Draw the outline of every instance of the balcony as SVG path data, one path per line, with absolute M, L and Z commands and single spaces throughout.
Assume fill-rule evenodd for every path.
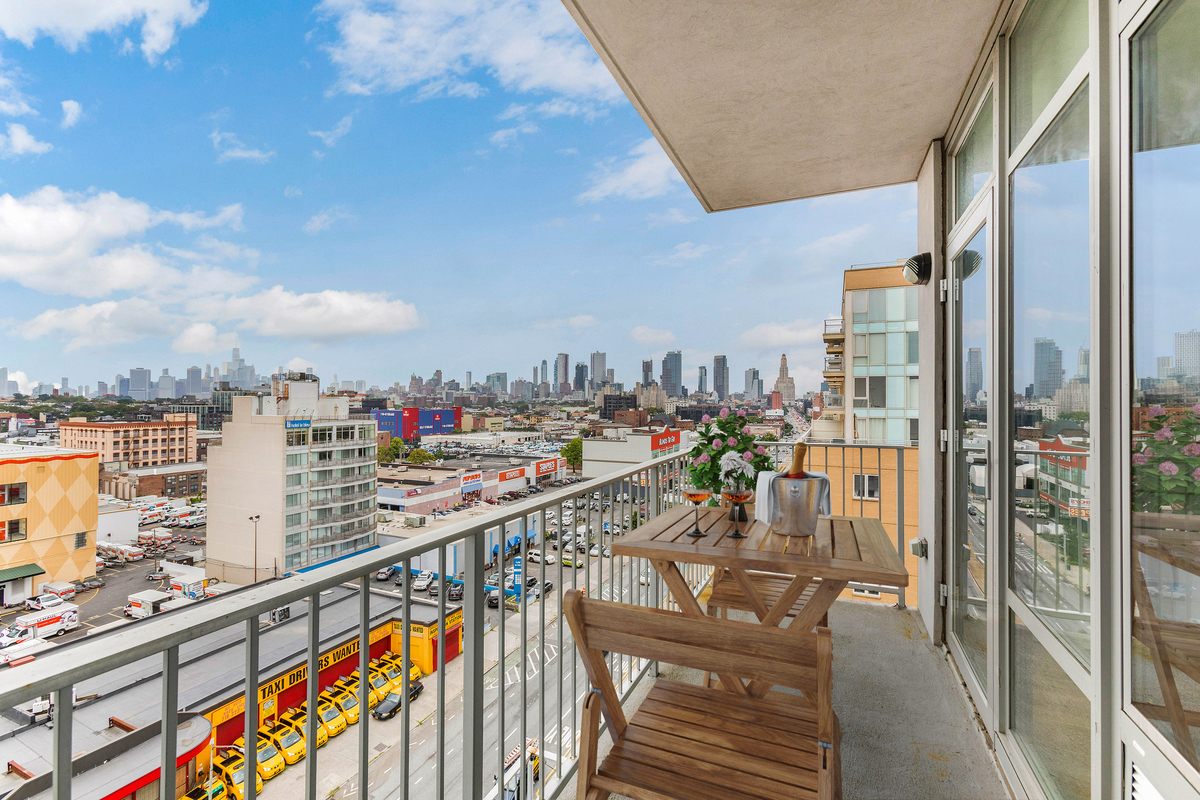
M 839 355 L 831 355 L 824 358 L 823 375 L 827 378 L 840 377 L 844 375 L 844 364 L 843 357 Z
M 309 508 L 314 508 L 344 504 L 364 499 L 369 497 L 373 498 L 377 494 L 375 489 L 374 489 L 354 493 L 334 496 L 320 500 L 313 499 L 310 492 Z
M 55 702 L 51 729 L 36 722 L 0 746 L 55 797 L 66 797 L 73 781 L 80 798 L 91 782 L 127 768 L 114 716 L 142 742 L 154 737 L 157 760 L 138 769 L 186 758 L 184 737 L 156 736 L 157 726 L 182 731 L 186 712 L 217 719 L 217 750 L 260 725 L 258 703 L 234 707 L 244 692 L 267 692 L 283 705 L 316 704 L 319 686 L 302 676 L 365 669 L 362 656 L 389 646 L 404 659 L 420 658 L 420 640 L 399 634 L 394 644 L 367 646 L 416 625 L 443 632 L 428 655 L 447 665 L 424 678 L 426 691 L 386 723 L 363 716 L 354 733 L 334 739 L 266 783 L 259 795 L 268 798 L 355 796 L 365 780 L 371 797 L 495 798 L 495 775 L 514 781 L 520 770 L 507 763 L 515 742 L 534 742 L 542 755 L 537 796 L 550 799 L 574 797 L 582 701 L 587 697 L 587 678 L 569 631 L 561 622 L 560 598 L 567 589 L 586 588 L 590 596 L 654 608 L 677 609 L 657 572 L 643 558 L 584 558 L 580 568 L 529 562 L 528 549 L 546 544 L 520 535 L 519 553 L 532 576 L 555 585 L 545 597 L 528 594 L 510 599 L 511 613 L 495 615 L 485 607 L 484 580 L 494 544 L 517 530 L 546 531 L 547 511 L 561 514 L 594 491 L 617 499 L 608 509 L 578 511 L 606 546 L 629 514 L 652 519 L 677 505 L 685 457 L 677 455 L 644 464 L 279 580 L 269 581 L 37 655 L 37 662 L 0 673 L 0 705 L 22 709 L 46 694 Z M 875 591 L 896 605 L 839 600 L 833 608 L 835 704 L 843 724 L 844 797 L 1006 797 L 946 653 L 931 644 L 917 613 L 905 607 L 904 592 L 866 585 L 848 587 L 863 593 Z M 375 570 L 390 565 L 466 575 L 461 617 L 443 593 L 434 601 L 412 598 L 411 580 L 402 589 L 372 579 Z M 630 706 L 639 703 L 655 672 L 694 683 L 698 676 L 666 664 L 609 654 L 618 694 Z M 849 447 L 810 451 L 811 467 L 837 474 L 884 471 L 898 449 Z M 710 569 L 694 566 L 682 569 L 686 589 L 705 603 Z M 844 485 L 834 512 L 869 514 L 886 504 L 857 501 Z M 894 470 L 897 482 L 873 490 L 904 497 L 906 469 Z M 915 524 L 915 511 L 906 518 L 900 502 L 897 547 Z M 268 612 L 287 607 L 291 619 L 263 626 Z M 460 629 L 462 654 L 446 662 L 445 655 Z M 774 443 L 780 462 L 789 456 L 791 444 Z M 104 731 L 104 759 L 96 758 L 97 731 Z M 209 724 L 202 716 L 187 718 L 189 727 Z M 25 737 L 39 745 L 14 749 Z
M 840 318 L 833 318 L 824 320 L 823 335 L 823 339 L 826 344 L 832 346 L 836 344 L 840 346 L 844 341 L 844 321 Z

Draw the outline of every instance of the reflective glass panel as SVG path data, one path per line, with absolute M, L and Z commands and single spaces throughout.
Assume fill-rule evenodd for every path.
M 1200 0 L 1176 0 L 1161 5 L 1133 38 L 1131 48 L 1134 132 L 1133 181 L 1133 317 L 1132 502 L 1131 580 L 1132 598 L 1131 688 L 1133 704 L 1193 764 L 1199 764 L 1200 675 L 1190 654 L 1200 651 L 1200 331 L 1195 299 L 1200 293 L 1194 238 L 1200 214 L 1200 15 Z
M 979 231 L 967 246 L 953 261 L 954 279 L 959 281 L 961 341 L 960 370 L 962 400 L 955 457 L 957 476 L 957 511 L 953 627 L 973 673 L 986 692 L 989 681 L 987 673 L 987 601 L 988 539 L 986 513 L 987 480 L 986 445 L 989 411 L 987 403 L 975 399 L 986 390 L 985 380 L 989 340 L 987 322 L 987 235 L 985 227 Z
M 1090 784 L 1090 702 L 1021 620 L 1012 614 L 1012 663 L 1011 728 L 1046 794 L 1052 798 L 1066 800 L 1085 800 L 1091 797 Z
M 959 219 L 976 194 L 982 189 L 993 170 L 993 121 L 992 92 L 989 90 L 970 130 L 954 160 L 955 200 L 955 220 Z
M 1089 456 L 1090 266 L 1088 134 L 1088 95 L 1086 85 L 1077 92 L 1012 175 L 1013 324 L 1013 380 L 1023 404 L 1014 404 L 1014 416 L 1041 427 L 1037 436 L 1015 441 L 1012 587 L 1085 666 L 1090 662 L 1090 491 L 1087 478 Z
M 1033 0 L 1025 8 L 1010 40 L 1009 52 L 1010 70 L 1010 153 L 1014 151 L 1088 48 L 1088 0 Z

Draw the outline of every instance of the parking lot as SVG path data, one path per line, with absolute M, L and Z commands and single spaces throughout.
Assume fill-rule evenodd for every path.
M 80 593 L 69 601 L 79 607 L 81 626 L 51 640 L 56 644 L 63 644 L 85 636 L 88 629 L 124 619 L 123 609 L 130 594 L 150 589 L 169 590 L 168 580 L 147 581 L 147 576 L 154 570 L 158 562 L 150 557 L 141 561 L 109 566 L 97 571 L 97 576 L 105 581 L 105 586 Z M 0 623 L 9 624 L 18 616 L 29 613 L 22 604 L 0 611 Z M 203 551 L 205 546 L 175 543 L 176 550 L 170 554 Z M 206 529 L 202 526 L 182 532 L 190 538 L 194 536 L 203 541 L 206 537 Z

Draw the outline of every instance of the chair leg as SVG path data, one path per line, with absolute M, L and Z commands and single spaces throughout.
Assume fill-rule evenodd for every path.
M 595 692 L 589 692 L 584 703 L 580 723 L 580 762 L 578 766 L 576 798 L 591 800 L 592 795 L 588 792 L 595 791 L 589 782 L 595 774 L 597 767 L 597 753 L 599 730 L 599 723 L 601 715 L 601 696 Z

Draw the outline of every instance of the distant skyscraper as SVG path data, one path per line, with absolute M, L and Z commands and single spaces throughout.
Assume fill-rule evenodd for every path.
M 64 376 L 61 383 L 61 389 L 63 393 L 69 393 L 70 389 L 69 378 Z
M 641 383 L 643 387 L 649 386 L 653 381 L 653 360 L 642 360 L 642 374 Z
M 1173 356 L 1161 356 L 1157 358 L 1157 373 L 1156 377 L 1160 379 L 1166 379 L 1172 376 L 1173 372 Z
M 612 368 L 607 368 L 605 372 L 605 379 L 607 383 L 611 384 L 615 384 L 615 370 Z
M 119 397 L 131 397 L 130 390 L 130 379 L 119 375 L 117 377 L 117 388 L 116 392 Z
M 176 390 L 176 381 L 169 373 L 168 369 L 164 368 L 157 385 L 156 397 L 164 399 L 174 399 L 180 395 Z
M 669 351 L 665 356 L 662 361 L 661 386 L 667 397 L 679 397 L 681 392 L 682 362 L 682 351 Z
M 7 395 L 8 391 L 8 369 L 5 367 L 0 367 L 0 395 Z
M 558 353 L 556 360 L 556 368 L 555 383 L 556 387 L 560 387 L 564 384 L 571 384 L 569 356 L 567 353 Z
M 1034 340 L 1034 380 L 1036 397 L 1054 397 L 1063 384 L 1064 372 L 1062 368 L 1062 351 L 1056 345 L 1054 339 L 1038 338 Z
M 593 385 L 598 388 L 605 380 L 607 371 L 606 366 L 606 353 L 597 351 L 592 353 L 590 359 L 590 375 Z
M 729 396 L 729 369 L 726 356 L 722 355 L 714 356 L 713 365 L 713 389 L 716 393 L 719 401 L 723 401 Z
M 188 368 L 186 382 L 184 392 L 186 394 L 197 396 L 202 393 L 202 372 L 198 366 L 193 366 Z
M 356 380 L 354 385 L 354 389 L 356 393 L 362 394 L 366 392 L 366 380 Z M 439 382 L 440 385 L 440 379 Z
M 755 383 L 760 377 L 760 371 L 756 368 L 748 368 L 744 374 L 744 392 L 748 400 L 754 398 Z
M 152 399 L 150 395 L 151 389 L 151 375 L 150 370 L 142 368 L 132 368 L 129 376 L 128 395 L 131 399 L 145 401 Z
M 697 392 L 703 394 L 708 392 L 708 384 L 707 367 L 701 364 L 698 368 L 698 375 Z
M 981 348 L 969 347 L 965 373 L 965 400 L 970 403 L 974 403 L 980 391 L 984 390 L 984 379 L 982 353 Z
M 575 391 L 586 391 L 588 383 L 588 365 L 582 362 L 575 363 L 573 387 Z
M 472 384 L 472 375 L 471 371 L 466 371 L 466 377 L 465 384 L 468 389 Z
M 544 383 L 548 381 L 548 364 L 547 360 L 543 359 L 541 363 L 541 368 L 540 383 Z
M 779 373 L 776 381 L 774 385 L 774 391 L 779 392 L 785 404 L 796 400 L 796 390 L 794 378 L 790 377 L 788 369 L 786 354 L 782 354 L 781 357 Z
M 1174 366 L 1178 375 L 1183 377 L 1200 375 L 1200 332 L 1194 329 L 1188 332 L 1175 334 L 1175 347 Z
M 97 396 L 102 397 L 108 394 L 109 390 L 108 384 L 103 381 L 97 381 L 97 388 L 96 392 Z
M 498 395 L 508 392 L 509 386 L 506 372 L 490 373 L 486 379 L 486 384 L 492 393 Z

